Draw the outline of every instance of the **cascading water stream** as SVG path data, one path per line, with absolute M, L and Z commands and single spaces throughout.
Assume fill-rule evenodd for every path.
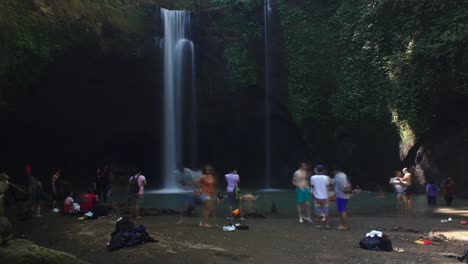
M 265 175 L 265 188 L 271 188 L 271 104 L 270 100 L 271 92 L 271 64 L 270 33 L 270 17 L 272 10 L 270 4 L 270 0 L 264 0 L 264 57 L 265 63 L 264 67 L 265 99 L 265 167 L 264 171 Z
M 191 100 L 192 98 L 191 107 L 191 163 L 191 167 L 194 168 L 198 166 L 198 125 L 198 101 L 196 88 L 196 78 L 195 55 L 195 51 L 193 42 L 191 40 L 190 44 L 191 56 L 191 77 L 192 84 L 191 89 L 192 87 Z
M 161 16 L 163 21 L 164 33 L 163 45 L 164 61 L 163 67 L 164 91 L 163 144 L 163 188 L 166 190 L 177 190 L 176 180 L 174 176 L 178 165 L 182 163 L 182 143 L 183 137 L 182 133 L 183 107 L 183 88 L 186 77 L 184 73 L 184 66 L 187 61 L 187 54 L 191 54 L 192 65 L 192 86 L 194 86 L 194 43 L 189 39 L 191 20 L 189 11 L 171 10 L 161 9 Z M 190 53 L 187 52 L 186 48 L 190 48 Z

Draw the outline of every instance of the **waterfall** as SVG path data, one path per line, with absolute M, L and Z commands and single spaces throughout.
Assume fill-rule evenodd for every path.
M 164 92 L 163 135 L 163 175 L 164 179 L 163 186 L 164 189 L 176 189 L 177 185 L 174 173 L 178 166 L 182 164 L 183 116 L 183 103 L 184 87 L 187 83 L 186 79 L 187 77 L 184 70 L 184 66 L 188 61 L 187 55 L 191 54 L 191 60 L 192 74 L 191 79 L 193 91 L 195 86 L 194 65 L 194 43 L 189 39 L 191 22 L 190 11 L 185 11 L 161 9 L 161 14 L 164 30 L 164 38 L 162 44 L 164 56 L 163 69 Z
M 265 188 L 271 188 L 271 104 L 270 100 L 271 92 L 271 58 L 270 35 L 270 18 L 272 11 L 270 4 L 270 0 L 264 0 L 264 74 L 265 96 L 265 167 L 264 171 L 265 175 Z
M 196 85 L 195 56 L 195 51 L 193 42 L 191 42 L 190 51 L 191 49 L 191 84 L 192 82 L 191 89 L 192 87 L 191 94 L 191 131 L 190 129 L 191 135 L 191 167 L 194 168 L 198 166 L 198 125 L 198 105 Z

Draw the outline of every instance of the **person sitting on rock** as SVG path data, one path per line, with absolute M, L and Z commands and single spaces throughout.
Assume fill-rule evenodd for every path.
M 81 195 L 80 202 L 80 208 L 83 213 L 87 213 L 88 212 L 97 204 L 99 200 L 97 195 L 93 193 L 93 188 L 89 188 L 89 190 Z
M 64 201 L 64 203 L 62 211 L 65 214 L 71 214 L 73 209 L 73 205 L 74 201 L 72 197 L 73 197 L 73 192 L 68 192 Z
M 9 189 L 9 176 L 4 173 L 0 174 L 0 217 L 3 217 L 4 215 L 4 211 L 6 196 Z

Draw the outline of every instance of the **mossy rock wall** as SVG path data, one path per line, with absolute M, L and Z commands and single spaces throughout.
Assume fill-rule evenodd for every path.
M 465 22 L 468 12 L 467 1 L 412 0 L 392 1 L 355 0 L 351 1 L 333 0 L 272 0 L 273 12 L 272 31 L 273 69 L 272 118 L 274 125 L 275 159 L 281 161 L 283 153 L 294 153 L 287 161 L 275 163 L 283 176 L 300 160 L 306 159 L 316 163 L 339 163 L 361 182 L 387 182 L 376 171 L 388 172 L 401 166 L 419 166 L 421 171 L 440 177 L 460 171 L 468 146 L 468 78 L 468 29 Z M 94 105 L 103 99 L 112 111 L 128 117 L 118 125 L 106 124 L 95 129 L 104 135 L 117 130 L 125 134 L 142 122 L 146 124 L 159 115 L 159 110 L 151 110 L 154 104 L 161 105 L 160 55 L 155 47 L 153 37 L 162 33 L 155 20 L 156 7 L 194 10 L 194 34 L 197 56 L 197 81 L 200 99 L 201 126 L 210 128 L 200 140 L 200 145 L 213 146 L 204 151 L 205 160 L 221 159 L 222 168 L 237 158 L 226 154 L 221 149 L 235 149 L 234 153 L 242 153 L 240 143 L 257 146 L 241 164 L 262 163 L 264 147 L 259 141 L 264 137 L 263 122 L 265 115 L 263 19 L 263 0 L 216 0 L 192 1 L 188 0 L 116 1 L 69 0 L 63 1 L 28 0 L 20 1 L 7 0 L 0 2 L 0 108 L 18 103 L 37 105 L 36 101 L 23 98 L 39 98 L 44 102 L 38 106 L 46 108 L 55 102 L 45 100 L 51 94 L 74 97 L 75 107 L 67 118 L 85 123 L 84 118 L 92 118 L 93 112 L 87 108 L 78 114 L 71 113 L 95 95 Z M 143 111 L 119 112 L 141 100 Z M 81 74 L 80 85 L 67 83 L 75 71 Z M 160 137 L 160 123 L 143 132 Z M 51 116 L 52 108 L 40 114 L 43 121 Z M 86 140 L 102 137 L 87 131 Z M 11 114 L 0 111 L 0 115 L 18 119 Z M 108 94 L 115 94 L 116 101 L 108 100 Z M 29 109 L 21 118 L 37 111 Z M 441 161 L 445 155 L 454 162 Z M 60 85 L 54 84 L 54 78 L 61 79 Z M 224 130 L 236 130 L 233 136 Z M 261 174 L 261 170 L 253 170 L 251 174 Z M 61 122 L 61 116 L 50 123 Z M 238 134 L 247 136 L 239 140 Z

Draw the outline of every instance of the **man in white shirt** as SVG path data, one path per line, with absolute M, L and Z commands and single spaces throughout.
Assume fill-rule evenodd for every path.
M 334 175 L 334 189 L 336 197 L 336 204 L 338 212 L 340 213 L 341 223 L 337 228 L 339 230 L 348 230 L 347 216 L 347 212 L 346 207 L 352 191 L 351 185 L 348 179 L 346 174 L 336 168 L 332 170 L 332 175 Z
M 328 223 L 329 203 L 329 199 L 328 195 L 329 191 L 329 188 L 331 184 L 331 180 L 329 176 L 325 175 L 325 167 L 322 165 L 317 165 L 315 168 L 315 175 L 310 176 L 310 184 L 312 188 L 314 197 L 315 197 L 314 203 L 315 213 L 317 217 L 317 221 L 322 223 L 315 226 L 318 228 L 322 228 L 324 223 L 326 228 L 330 228 Z

